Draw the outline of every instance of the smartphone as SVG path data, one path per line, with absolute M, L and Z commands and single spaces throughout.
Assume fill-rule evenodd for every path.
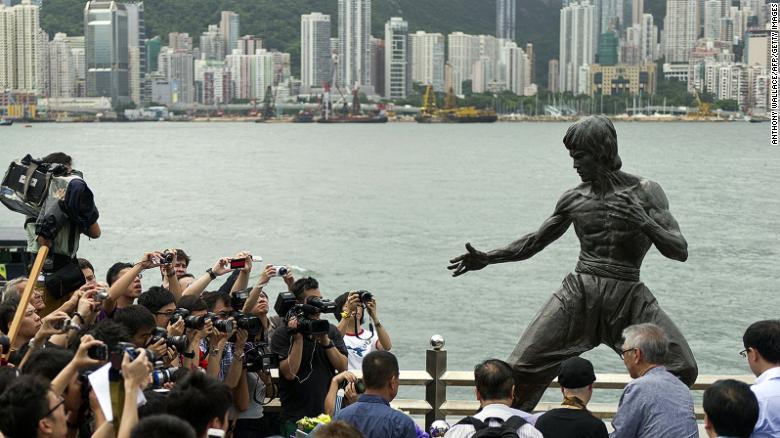
M 246 259 L 230 259 L 229 263 L 229 267 L 231 270 L 242 269 L 246 266 Z
M 225 436 L 225 431 L 220 429 L 216 429 L 210 428 L 207 432 L 207 437 L 210 438 L 224 438 Z

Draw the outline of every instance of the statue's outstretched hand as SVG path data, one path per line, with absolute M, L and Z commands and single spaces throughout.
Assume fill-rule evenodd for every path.
M 473 271 L 482 269 L 489 264 L 488 256 L 485 252 L 479 251 L 473 248 L 470 243 L 466 243 L 466 248 L 468 252 L 450 260 L 451 265 L 447 266 L 449 270 L 454 270 L 452 275 L 456 277 L 469 271 Z

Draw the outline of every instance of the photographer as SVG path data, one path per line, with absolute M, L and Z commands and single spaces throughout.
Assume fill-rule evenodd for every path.
M 9 363 L 19 366 L 22 365 L 27 354 L 35 350 L 44 348 L 48 345 L 53 345 L 48 342 L 51 336 L 59 333 L 63 330 L 54 327 L 68 318 L 68 315 L 62 312 L 55 312 L 41 319 L 35 312 L 34 307 L 29 303 L 16 336 L 13 343 L 10 347 L 13 352 L 9 357 Z M 18 302 L 11 302 L 0 305 L 0 332 L 7 333 L 15 314 Z
M 225 257 L 217 260 L 213 267 L 206 270 L 207 271 L 188 286 L 182 296 L 200 296 L 206 289 L 212 281 L 218 277 L 226 274 L 232 272 L 229 268 L 230 258 Z M 236 257 L 243 255 L 245 253 L 239 253 Z M 251 256 L 248 262 L 251 267 Z
M 234 438 L 250 438 L 258 436 L 268 436 L 268 431 L 279 431 L 279 413 L 264 412 L 263 402 L 266 397 L 271 398 L 276 397 L 276 388 L 272 381 L 269 370 L 263 369 L 258 369 L 260 355 L 269 353 L 268 345 L 271 335 L 277 326 L 277 322 L 283 323 L 280 317 L 268 318 L 269 305 L 267 296 L 263 289 L 272 277 L 277 276 L 276 267 L 267 264 L 256 285 L 250 290 L 237 291 L 234 295 L 231 304 L 244 314 L 257 318 L 260 323 L 260 329 L 256 335 L 248 341 L 245 349 L 247 354 L 255 363 L 251 370 L 245 368 L 238 385 L 234 391 L 234 398 L 239 406 L 242 398 L 247 398 L 247 408 L 239 412 L 234 432 Z M 286 282 L 293 277 L 289 271 L 284 278 Z M 239 277 L 237 285 L 243 280 Z
M 321 319 L 318 311 L 307 314 L 308 321 L 299 321 L 298 316 L 289 316 L 287 326 L 289 330 L 277 329 L 272 337 L 272 351 L 279 355 L 280 389 L 280 397 L 282 405 L 282 435 L 288 436 L 296 430 L 296 421 L 305 416 L 315 417 L 324 411 L 324 402 L 331 379 L 336 373 L 347 369 L 347 352 L 341 335 L 335 326 L 328 324 L 328 332 L 314 335 L 301 333 L 298 327 L 304 328 Z M 292 287 L 292 292 L 298 305 L 305 305 L 311 308 L 311 304 L 321 299 L 319 285 L 314 278 L 307 277 L 297 280 Z
M 232 399 L 229 388 L 223 383 L 211 377 L 199 372 L 192 372 L 178 382 L 171 391 L 168 400 L 168 413 L 186 421 L 194 428 L 198 438 L 206 438 L 208 429 L 212 428 L 226 431 L 229 425 L 228 412 L 232 404 Z
M 156 326 L 154 316 L 149 310 L 142 306 L 138 305 L 132 305 L 126 307 L 123 312 L 116 315 L 114 321 L 126 327 L 131 336 L 131 341 L 137 348 L 146 348 L 153 352 L 160 358 L 164 358 L 168 353 L 168 348 L 165 339 L 159 339 L 155 343 L 150 345 L 152 334 Z M 172 351 L 169 357 L 173 355 Z
M 348 292 L 341 295 L 335 300 L 337 307 L 341 312 L 335 315 L 339 322 L 338 329 L 344 337 L 344 341 L 349 353 L 348 357 L 349 363 L 348 369 L 352 370 L 361 369 L 363 358 L 374 350 L 385 351 L 390 351 L 392 347 L 390 336 L 378 318 L 376 298 L 370 292 L 362 290 Z M 366 309 L 371 319 L 369 335 L 365 335 L 363 330 L 364 318 Z
M 336 413 L 338 400 L 337 399 L 338 392 L 341 388 L 344 392 L 343 399 L 338 407 L 340 409 L 357 402 L 359 396 L 365 389 L 362 383 L 358 384 L 359 379 L 350 371 L 344 371 L 333 377 L 331 381 L 330 387 L 324 403 L 325 407 L 324 413 L 333 417 Z
M 34 261 L 42 245 L 50 248 L 47 260 L 43 267 L 44 275 L 58 278 L 57 285 L 62 286 L 79 280 L 72 275 L 78 264 L 76 259 L 79 246 L 79 237 L 82 233 L 93 239 L 101 237 L 101 230 L 98 222 L 99 214 L 94 202 L 94 196 L 79 172 L 73 169 L 71 156 L 58 151 L 42 158 L 39 162 L 60 165 L 62 170 L 55 173 L 56 177 L 50 179 L 50 184 L 46 199 L 37 218 L 29 216 L 25 222 L 28 243 L 27 250 Z M 51 313 L 69 299 L 75 288 L 68 290 L 48 290 L 45 294 L 46 307 L 43 314 Z
M 113 318 L 116 312 L 132 304 L 140 295 L 142 290 L 141 281 L 143 271 L 155 267 L 162 266 L 168 273 L 171 279 L 171 286 L 170 291 L 176 296 L 181 296 L 181 289 L 172 267 L 173 257 L 167 250 L 166 253 L 156 252 L 149 252 L 144 254 L 140 261 L 132 265 L 128 263 L 116 263 L 109 270 L 107 274 L 107 281 L 110 286 L 107 298 L 103 301 L 100 319 Z
M 138 299 L 138 304 L 146 308 L 154 315 L 156 326 L 167 330 L 170 336 L 178 336 L 183 334 L 184 328 L 184 321 L 180 320 L 175 323 L 171 323 L 171 318 L 177 309 L 176 300 L 173 294 L 167 288 L 154 286 L 140 295 Z
M 181 354 L 182 358 L 182 366 L 187 369 L 194 370 L 201 368 L 206 369 L 208 364 L 207 359 L 208 348 L 205 339 L 211 334 L 213 326 L 211 319 L 207 318 L 202 328 L 187 328 L 185 331 L 189 344 L 186 351 Z M 198 296 L 189 295 L 183 297 L 179 302 L 179 308 L 187 311 L 190 316 L 199 318 L 205 316 L 208 312 L 206 303 Z

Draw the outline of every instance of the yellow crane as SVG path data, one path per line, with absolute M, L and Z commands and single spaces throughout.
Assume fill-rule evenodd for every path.
M 709 104 L 702 102 L 699 95 L 698 91 L 694 86 L 694 94 L 695 102 L 698 108 L 697 117 L 708 117 L 712 116 Z

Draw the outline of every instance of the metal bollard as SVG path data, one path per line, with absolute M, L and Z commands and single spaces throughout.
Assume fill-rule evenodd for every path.
M 435 335 L 431 337 L 430 343 L 432 348 L 426 351 L 426 370 L 433 380 L 426 386 L 426 400 L 433 409 L 426 416 L 425 424 L 428 431 L 435 421 L 446 419 L 441 410 L 442 405 L 446 402 L 446 385 L 440 380 L 447 369 L 447 353 L 444 348 L 445 342 L 444 338 L 440 335 Z

